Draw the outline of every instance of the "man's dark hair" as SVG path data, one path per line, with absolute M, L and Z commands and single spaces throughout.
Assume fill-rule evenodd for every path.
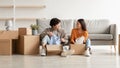
M 61 22 L 58 18 L 52 18 L 50 22 L 50 26 L 52 27 L 55 26 Z
M 77 20 L 81 25 L 82 30 L 86 31 L 87 30 L 86 25 L 84 19 L 79 19 Z

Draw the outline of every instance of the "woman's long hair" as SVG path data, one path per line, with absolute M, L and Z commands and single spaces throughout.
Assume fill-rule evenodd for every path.
M 81 27 L 83 31 L 87 31 L 86 25 L 84 19 L 79 19 L 77 20 L 81 25 Z

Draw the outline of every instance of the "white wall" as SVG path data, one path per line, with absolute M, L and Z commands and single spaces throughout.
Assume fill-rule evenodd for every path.
M 117 23 L 115 24 L 120 25 L 119 22 L 120 24 L 120 0 L 46 0 L 46 10 L 45 12 L 46 18 L 56 17 L 60 18 L 75 19 L 81 18 L 90 19 L 108 19 L 112 22 L 110 23 Z M 120 31 L 119 32 L 120 34 Z
M 110 23 L 114 23 L 118 24 L 119 27 L 120 23 L 119 25 L 120 19 L 120 7 L 119 9 L 120 4 L 120 0 L 37 0 L 37 2 L 33 2 L 33 0 L 29 0 L 29 4 L 30 2 L 34 3 L 41 4 L 41 1 L 45 1 L 43 2 L 46 6 L 46 8 L 44 10 L 40 11 L 40 10 L 35 13 L 35 16 L 39 16 L 41 18 L 48 18 L 57 17 L 63 19 L 61 18 L 70 19 L 76 19 L 80 18 L 89 19 L 108 19 L 112 22 Z M 19 4 L 24 4 L 28 2 L 28 0 L 24 0 L 24 3 L 20 0 L 16 3 Z M 22 23 L 18 23 L 21 24 L 22 26 Z M 32 14 L 31 14 L 32 16 L 34 15 Z M 28 26 L 27 23 L 26 25 Z M 30 16 L 29 14 L 28 16 Z
M 80 18 L 95 19 L 100 19 L 107 18 L 105 19 L 115 20 L 119 18 L 120 16 L 119 12 L 120 12 L 119 8 L 120 4 L 120 0 L 46 0 L 46 4 L 47 6 L 46 11 L 45 13 L 47 18 L 55 17 L 64 18 L 73 18 L 71 19 L 76 18 Z

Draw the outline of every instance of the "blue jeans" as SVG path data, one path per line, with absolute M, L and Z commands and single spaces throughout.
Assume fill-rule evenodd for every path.
M 52 45 L 60 45 L 61 41 L 60 42 L 60 37 L 59 37 L 55 35 L 54 35 L 50 37 L 47 35 L 42 39 L 42 43 Z
M 91 41 L 92 40 L 88 39 L 86 41 L 86 48 L 91 48 Z

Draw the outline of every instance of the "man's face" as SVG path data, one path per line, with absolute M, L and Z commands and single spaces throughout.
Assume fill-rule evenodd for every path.
M 55 28 L 56 30 L 61 28 L 60 24 L 61 25 L 59 22 L 57 25 L 53 26 L 54 30 Z

